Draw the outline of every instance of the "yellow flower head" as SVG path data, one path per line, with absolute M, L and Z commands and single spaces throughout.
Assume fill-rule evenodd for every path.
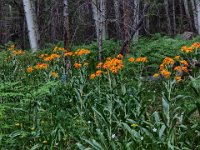
M 131 124 L 131 127 L 137 127 L 139 125 L 137 124 L 133 123 L 135 124 Z
M 159 77 L 159 75 L 160 74 L 156 73 L 152 76 L 155 78 Z

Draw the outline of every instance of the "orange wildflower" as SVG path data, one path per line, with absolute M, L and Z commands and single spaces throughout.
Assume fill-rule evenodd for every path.
M 179 82 L 182 80 L 181 77 L 182 76 L 176 76 L 175 79 L 178 83 Z
M 135 58 L 131 57 L 129 58 L 129 62 L 134 62 L 135 60 Z
M 90 79 L 93 79 L 97 76 L 95 74 L 91 74 L 90 77 Z
M 56 72 L 52 72 L 51 75 L 53 77 L 58 78 L 59 77 L 57 73 Z
M 44 63 L 40 64 L 37 64 L 35 67 L 35 69 L 40 70 L 47 69 L 48 65 Z
M 103 64 L 102 62 L 99 62 L 97 66 L 95 67 L 98 69 L 102 68 Z
M 67 52 L 63 55 L 66 56 L 72 56 L 74 54 L 71 52 Z
M 32 73 L 34 69 L 32 67 L 28 67 L 26 70 L 27 73 Z
M 173 59 L 169 57 L 167 57 L 163 60 L 163 64 L 166 65 L 173 65 L 175 63 Z
M 17 55 L 21 55 L 25 54 L 25 51 L 21 50 L 14 50 L 13 52 L 12 50 L 12 54 L 15 56 Z
M 188 62 L 185 60 L 182 60 L 179 62 L 185 66 L 188 66 Z
M 187 67 L 185 66 L 181 68 L 183 69 L 182 70 L 187 73 L 188 71 Z
M 192 47 L 197 48 L 199 48 L 200 47 L 200 43 L 198 42 L 196 42 L 192 44 Z
M 75 63 L 74 66 L 77 70 L 78 69 L 83 65 L 79 63 Z
M 86 62 L 85 61 L 84 66 L 88 66 L 89 64 L 90 63 Z
M 123 55 L 121 54 L 120 54 L 116 57 L 119 59 L 123 59 Z
M 161 72 L 161 75 L 165 78 L 169 78 L 171 74 L 170 72 L 165 69 L 164 68 Z
M 147 57 L 140 57 L 136 59 L 137 60 L 135 61 L 140 63 L 141 61 L 141 63 L 146 62 L 147 62 Z
M 101 75 L 103 71 L 99 70 L 97 70 L 95 75 L 97 76 L 97 77 Z
M 164 69 L 164 64 L 161 64 L 159 69 L 160 71 Z
M 179 60 L 180 58 L 180 56 L 175 56 L 174 58 L 175 60 Z
M 90 54 L 90 50 L 84 49 L 78 49 L 74 54 L 78 56 L 87 55 L 85 54 Z
M 178 71 L 179 73 L 183 71 L 182 70 L 181 66 L 176 66 L 174 69 L 174 71 Z

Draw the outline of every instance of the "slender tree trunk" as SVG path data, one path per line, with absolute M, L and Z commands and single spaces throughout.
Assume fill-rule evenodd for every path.
M 27 25 L 29 34 L 29 40 L 32 51 L 34 52 L 39 49 L 38 40 L 39 35 L 38 32 L 37 25 L 34 19 L 34 11 L 32 9 L 30 0 L 23 0 L 23 2 L 25 13 Z
M 169 4 L 168 0 L 164 0 L 164 3 L 166 15 L 167 20 L 168 32 L 169 35 L 172 35 L 172 30 L 170 17 L 169 10 Z
M 128 0 L 123 0 L 123 8 L 124 24 L 124 41 L 129 41 L 129 40 L 131 37 L 130 27 L 131 21 L 131 16 L 130 9 L 131 11 L 130 5 L 130 1 Z M 125 48 L 124 46 L 124 53 L 129 53 L 130 51 L 130 44 L 127 44 Z
M 197 18 L 198 26 L 197 30 L 199 35 L 200 35 L 200 0 L 196 0 L 196 4 L 197 14 Z
M 172 3 L 173 7 L 173 34 L 176 35 L 176 13 L 175 9 L 176 11 L 175 4 L 175 0 L 172 0 L 173 5 Z
M 139 17 L 140 5 L 140 0 L 134 0 L 134 18 L 133 25 L 134 29 L 135 29 L 139 21 Z M 137 30 L 133 38 L 133 41 L 136 42 L 138 41 L 139 35 L 139 30 Z
M 195 0 L 191 0 L 191 4 L 192 8 L 194 21 L 195 29 L 197 32 L 198 28 L 198 24 L 197 15 L 197 11 L 195 3 Z
M 193 29 L 192 25 L 193 27 L 192 22 L 192 21 L 189 9 L 188 0 L 183 0 L 184 4 L 185 12 L 189 23 L 190 29 L 190 30 L 194 30 Z
M 64 21 L 64 47 L 67 51 L 69 48 L 69 42 L 70 38 L 69 27 L 69 15 L 68 4 L 68 0 L 63 0 L 64 7 L 63 11 Z
M 98 60 L 101 61 L 101 54 L 102 52 L 103 40 L 107 39 L 106 38 L 106 24 L 105 22 L 106 18 L 105 20 L 106 12 L 106 0 L 92 0 L 93 20 L 94 18 L 95 23 L 96 33 L 98 45 Z
M 120 0 L 114 0 L 114 6 L 115 12 L 116 26 L 117 38 L 120 39 L 122 38 L 121 30 L 120 25 L 121 18 L 120 15 Z
M 183 31 L 181 30 L 183 26 L 183 13 L 182 0 L 179 0 L 179 7 L 180 11 L 180 15 L 179 19 L 180 17 L 179 22 L 179 33 L 181 33 Z

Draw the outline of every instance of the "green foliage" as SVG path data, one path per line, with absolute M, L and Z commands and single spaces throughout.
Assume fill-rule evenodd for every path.
M 186 54 L 179 50 L 184 45 L 189 45 L 198 40 L 198 38 L 193 41 L 184 41 L 177 38 L 173 39 L 157 35 L 150 39 L 146 39 L 142 38 L 138 43 L 132 46 L 132 53 L 123 58 L 123 69 L 116 74 L 112 74 L 110 70 L 101 68 L 103 72 L 97 77 L 97 48 L 96 43 L 76 47 L 73 49 L 83 48 L 91 50 L 89 55 L 71 56 L 67 60 L 63 57 L 63 51 L 53 52 L 54 48 L 49 46 L 44 50 L 33 54 L 28 52 L 18 55 L 13 55 L 13 51 L 7 50 L 0 53 L 1 60 L 0 65 L 1 70 L 0 77 L 0 149 L 80 149 L 112 150 L 151 149 L 159 149 L 186 150 L 199 148 L 200 132 L 199 123 L 200 105 L 200 74 L 199 70 L 196 66 L 191 64 L 191 60 L 199 61 L 199 53 Z M 188 61 L 188 67 L 191 71 L 182 75 L 180 82 L 176 81 L 177 74 L 173 70 L 175 66 L 167 66 L 171 73 L 169 78 L 164 78 L 161 74 L 156 78 L 151 75 L 158 72 L 159 66 L 162 62 L 163 58 L 168 57 L 174 58 L 177 55 Z M 119 50 L 119 42 L 111 41 L 105 41 L 103 55 L 104 56 L 103 63 L 108 56 L 117 57 Z M 59 54 L 59 58 L 48 62 L 41 58 L 41 54 L 48 54 L 48 56 L 53 53 Z M 130 56 L 135 58 L 147 56 L 149 62 L 133 63 L 129 61 Z M 46 63 L 49 67 L 41 69 L 37 69 L 36 65 Z M 90 73 L 96 73 L 94 79 L 90 78 Z M 81 67 L 75 68 L 74 63 L 80 63 Z M 32 67 L 32 71 L 28 72 L 27 67 Z M 181 65 L 177 61 L 174 65 Z M 68 68 L 69 59 L 71 64 Z M 88 62 L 89 66 L 83 64 Z M 58 74 L 52 75 L 53 72 Z

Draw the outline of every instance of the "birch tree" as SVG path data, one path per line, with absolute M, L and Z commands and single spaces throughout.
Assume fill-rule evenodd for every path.
M 106 38 L 106 25 L 105 20 L 106 22 L 105 18 L 106 12 L 106 0 L 92 0 L 92 6 L 93 14 L 93 18 L 95 22 L 96 33 L 98 45 L 98 57 L 99 61 L 101 61 L 101 57 L 102 49 L 103 40 Z
M 196 4 L 197 14 L 197 25 L 198 23 L 197 30 L 199 35 L 200 33 L 200 0 L 196 0 Z
M 31 1 L 29 0 L 23 0 L 24 11 L 25 13 L 27 25 L 29 38 L 30 45 L 33 52 L 34 52 L 39 49 L 39 46 L 38 42 L 39 38 L 38 28 L 35 18 L 34 20 L 35 14 L 35 13 L 32 8 Z

